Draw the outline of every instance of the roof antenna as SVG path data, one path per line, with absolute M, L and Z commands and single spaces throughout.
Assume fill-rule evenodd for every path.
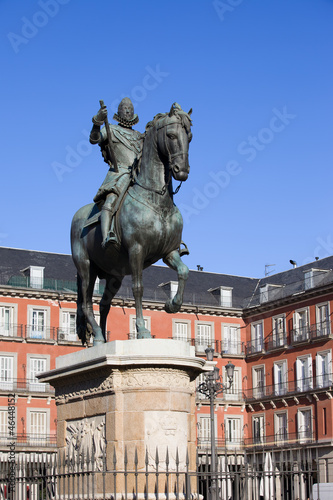
M 274 264 L 266 264 L 265 267 L 265 277 L 269 276 L 269 275 L 275 271 L 274 269 L 270 270 L 269 271 L 269 267 L 272 267 L 276 265 Z
M 197 270 L 199 271 L 203 271 L 203 267 L 199 265 L 197 265 Z

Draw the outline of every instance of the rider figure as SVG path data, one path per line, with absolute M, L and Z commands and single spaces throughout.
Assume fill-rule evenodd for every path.
M 112 150 L 117 163 L 118 173 L 112 164 L 102 184 L 94 198 L 94 202 L 98 204 L 103 201 L 100 220 L 101 220 L 102 244 L 103 248 L 107 247 L 111 244 L 118 243 L 114 227 L 114 221 L 113 216 L 119 207 L 119 205 L 130 183 L 133 164 L 141 157 L 143 142 L 143 134 L 131 128 L 139 121 L 138 116 L 134 112 L 134 107 L 130 99 L 126 97 L 119 103 L 118 112 L 113 117 L 118 123 L 118 125 L 109 125 L 111 144 L 108 144 L 106 127 L 100 129 L 107 117 L 107 111 L 105 106 L 102 106 L 98 112 L 93 118 L 93 126 L 90 135 L 90 142 L 93 144 L 99 143 L 105 161 L 108 162 L 106 147 L 109 146 Z

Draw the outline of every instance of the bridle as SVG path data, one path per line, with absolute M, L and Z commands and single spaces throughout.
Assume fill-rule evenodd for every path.
M 153 188 L 144 185 L 138 182 L 136 172 L 133 176 L 134 180 L 134 184 L 136 184 L 145 190 L 153 192 L 162 196 L 166 193 L 171 180 L 171 172 L 175 175 L 175 170 L 173 165 L 173 161 L 176 157 L 185 155 L 185 158 L 188 162 L 188 153 L 180 152 L 175 153 L 171 154 L 169 149 L 168 144 L 166 132 L 166 127 L 174 123 L 180 124 L 178 119 L 175 119 L 170 122 L 161 124 L 156 126 L 157 131 L 163 128 L 163 132 L 164 144 L 166 145 L 168 160 L 168 178 L 161 190 L 156 190 Z M 178 193 L 181 187 L 183 181 L 182 180 L 175 190 L 170 194 L 174 195 Z M 164 119 L 160 121 L 164 121 Z

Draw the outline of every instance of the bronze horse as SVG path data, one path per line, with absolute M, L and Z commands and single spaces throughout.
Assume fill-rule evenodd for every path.
M 192 138 L 190 113 L 183 112 L 179 105 L 174 104 L 169 113 L 155 115 L 154 120 L 147 124 L 141 162 L 131 185 L 117 214 L 116 226 L 119 230 L 120 248 L 112 245 L 105 249 L 101 247 L 102 237 L 99 224 L 85 227 L 87 219 L 94 208 L 94 204 L 87 205 L 79 209 L 73 217 L 71 233 L 72 256 L 78 272 L 77 333 L 83 344 L 87 343 L 91 333 L 94 337 L 94 346 L 106 341 L 106 321 L 113 298 L 118 291 L 125 275 L 132 274 L 132 288 L 135 301 L 137 338 L 151 338 L 151 333 L 145 328 L 142 310 L 143 284 L 142 279 L 142 270 L 161 259 L 178 274 L 178 289 L 174 297 L 166 302 L 165 310 L 170 313 L 178 312 L 182 304 L 185 282 L 188 276 L 188 269 L 179 256 L 183 223 L 180 212 L 173 202 L 172 179 L 183 181 L 187 179 L 189 171 L 188 154 L 189 144 Z M 96 322 L 93 311 L 92 298 L 96 276 L 106 280 L 105 290 L 100 303 L 100 327 Z

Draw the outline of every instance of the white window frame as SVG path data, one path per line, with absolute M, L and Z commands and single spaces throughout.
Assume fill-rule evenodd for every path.
M 323 302 L 325 303 L 316 304 L 316 328 L 318 332 L 317 336 L 321 337 L 330 335 L 331 331 L 330 324 L 330 303 L 328 302 Z M 326 316 L 324 320 L 321 316 L 322 316 L 321 311 L 324 307 L 326 310 Z
M 232 307 L 233 299 L 233 288 L 231 287 L 222 287 L 221 285 L 220 290 L 220 306 L 223 307 L 230 308 Z
M 275 395 L 283 395 L 287 393 L 288 385 L 288 380 L 287 373 L 288 375 L 288 370 L 287 359 L 282 359 L 284 360 L 280 360 L 273 363 L 274 377 L 274 391 Z
M 288 436 L 288 411 L 279 411 L 274 413 L 274 427 L 275 441 L 280 442 L 284 442 L 287 440 Z M 281 417 L 286 420 L 285 421 L 285 427 L 280 428 L 280 423 L 282 419 L 279 418 Z
M 272 318 L 272 333 L 273 347 L 283 347 L 285 343 L 286 339 L 286 316 L 285 314 L 281 314 L 273 317 Z
M 28 338 L 43 340 L 48 339 L 50 335 L 50 306 L 44 306 L 28 305 L 27 312 L 28 312 L 29 324 Z M 44 312 L 44 323 L 43 328 L 38 328 L 38 324 L 35 330 L 35 325 L 33 320 L 34 312 Z
M 265 415 L 263 414 L 257 414 L 252 416 L 252 436 L 253 444 L 264 444 L 265 438 Z M 255 427 L 257 427 L 259 431 L 259 435 L 257 437 Z M 258 419 L 258 423 L 257 425 L 255 421 Z
M 236 323 L 222 323 L 221 326 L 222 350 L 223 354 L 233 355 L 237 355 L 241 354 L 240 330 L 240 325 Z
M 302 308 L 297 310 L 295 310 L 293 317 L 294 335 L 294 339 L 296 342 L 299 341 L 308 340 L 309 338 L 309 320 L 310 316 L 309 313 L 309 309 L 307 306 L 306 308 Z M 303 314 L 305 315 L 305 325 L 304 323 L 303 318 L 300 317 L 304 315 Z
M 27 408 L 27 432 L 29 436 L 29 440 L 31 444 L 42 445 L 47 444 L 47 439 L 50 434 L 50 408 Z M 39 432 L 35 432 L 35 430 L 32 426 L 35 413 L 40 413 L 45 414 L 45 429 L 38 428 Z M 40 432 L 44 430 L 46 432 Z
M 60 324 L 59 333 L 59 337 L 58 335 L 59 340 L 69 341 L 71 342 L 79 340 L 76 331 L 76 326 L 77 310 L 73 308 L 61 308 L 59 312 L 59 326 Z M 73 329 L 70 324 L 70 319 L 70 315 L 76 315 Z M 69 319 L 65 321 L 65 317 L 68 317 Z
M 38 373 L 34 373 L 34 364 L 36 364 L 36 360 L 41 360 L 46 369 L 41 371 L 50 371 L 50 355 L 27 354 L 27 372 L 28 376 L 27 377 L 30 391 L 43 392 L 47 391 L 48 384 L 39 382 L 35 375 Z
M 225 415 L 224 419 L 225 437 L 225 442 L 227 447 L 237 448 L 241 446 L 243 438 L 243 416 L 237 415 Z M 232 428 L 230 433 L 230 430 L 230 423 Z
M 4 302 L 0 302 L 0 336 L 13 337 L 17 336 L 17 314 L 18 308 L 17 304 L 10 303 Z M 4 317 L 4 309 L 9 310 L 9 320 L 7 325 L 7 321 Z
M 201 447 L 205 447 L 210 448 L 211 444 L 211 421 L 209 412 L 204 414 L 198 414 L 197 420 L 198 424 L 198 436 Z M 214 414 L 215 439 L 217 439 L 217 421 L 216 414 Z
M 312 354 L 308 354 L 297 357 L 296 362 L 296 374 L 297 390 L 301 392 L 305 392 L 313 388 L 313 377 L 312 358 Z
M 312 408 L 310 407 L 305 407 L 303 408 L 299 408 L 297 411 L 297 430 L 298 438 L 299 442 L 303 443 L 308 442 L 312 440 Z M 305 413 L 309 415 L 309 427 L 304 429 L 303 428 L 305 424 L 304 423 L 304 415 Z
M 137 338 L 136 323 L 136 315 L 130 315 L 130 339 L 135 339 Z M 151 332 L 151 317 L 149 316 L 143 316 L 145 327 L 146 328 Z
M 0 387 L 2 390 L 6 390 L 10 391 L 14 390 L 14 385 L 16 384 L 17 376 L 17 353 L 12 352 L 8 352 L 0 352 Z M 11 373 L 5 373 L 5 371 L 8 371 L 9 365 L 6 369 L 6 361 L 2 361 L 2 358 L 11 358 L 7 362 L 7 364 L 11 365 L 11 370 L 10 368 Z
M 256 398 L 260 398 L 264 396 L 265 394 L 265 366 L 266 365 L 262 364 L 260 365 L 256 365 L 252 367 L 253 395 Z M 258 371 L 262 372 L 262 380 L 258 380 Z
M 229 389 L 225 389 L 223 393 L 224 399 L 228 401 L 238 401 L 242 399 L 242 371 L 241 367 L 235 366 L 234 372 L 233 383 Z M 228 380 L 226 366 L 223 366 L 223 382 L 228 384 Z
M 204 353 L 208 346 L 209 347 L 214 347 L 214 340 L 215 336 L 214 331 L 214 322 L 204 321 L 199 320 L 201 321 L 195 321 L 195 347 L 197 352 Z M 201 326 L 203 327 L 205 326 L 209 328 L 211 332 L 208 332 L 207 342 L 206 343 L 206 338 L 201 338 L 200 340 L 201 335 L 199 335 L 199 330 Z
M 332 350 L 330 349 L 324 351 L 320 351 L 316 353 L 316 387 L 319 388 L 327 387 L 333 385 L 332 362 Z M 325 361 L 324 365 L 326 365 L 325 372 L 323 372 L 323 360 L 325 357 Z
M 31 288 L 42 289 L 44 286 L 44 271 L 45 267 L 39 266 L 31 266 L 29 267 L 30 277 L 30 286 Z
M 263 351 L 264 347 L 264 324 L 263 319 L 259 321 L 253 322 L 251 325 L 251 348 L 252 346 L 251 352 L 259 352 Z M 261 330 L 261 332 L 258 332 L 258 330 Z M 258 335 L 258 333 L 261 333 L 261 335 Z
M 187 342 L 190 341 L 191 337 L 191 321 L 189 320 L 185 320 L 172 318 L 172 335 L 173 339 L 178 340 L 182 340 Z M 186 330 L 184 327 L 185 332 L 177 332 L 177 329 L 178 331 L 180 325 L 186 325 Z

